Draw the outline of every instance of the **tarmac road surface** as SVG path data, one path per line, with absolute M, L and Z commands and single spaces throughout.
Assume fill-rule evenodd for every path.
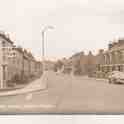
M 124 85 L 121 85 L 109 84 L 107 80 L 105 80 L 90 78 L 82 76 L 73 76 L 61 74 L 57 74 L 53 72 L 47 72 L 49 73 L 48 84 L 48 89 L 35 92 L 32 92 L 24 94 L 12 96 L 6 96 L 0 97 L 0 112 L 3 113 L 13 114 L 16 113 L 64 113 L 68 114 L 73 113 L 94 113 L 111 114 L 109 113 L 115 114 L 120 113 L 124 113 Z

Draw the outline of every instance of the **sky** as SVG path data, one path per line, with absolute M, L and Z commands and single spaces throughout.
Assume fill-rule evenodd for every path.
M 104 48 L 107 49 L 108 42 L 120 38 L 124 38 L 124 4 L 123 0 L 65 0 L 11 0 L 13 1 L 5 0 L 0 0 L 1 4 L 0 5 L 0 16 L 1 14 L 0 23 L 0 30 L 3 30 L 9 33 L 11 38 L 16 44 L 21 46 L 27 49 L 33 53 L 37 58 L 41 58 L 42 53 L 42 41 L 41 32 L 45 26 L 49 25 L 55 27 L 51 31 L 50 29 L 46 31 L 45 36 L 45 54 L 46 58 L 53 59 L 65 57 L 68 57 L 77 52 L 83 51 L 87 54 L 90 49 L 93 53 L 97 53 L 98 49 Z

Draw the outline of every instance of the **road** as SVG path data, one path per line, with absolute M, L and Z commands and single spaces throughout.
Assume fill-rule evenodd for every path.
M 48 89 L 35 92 L 12 96 L 6 96 L 0 97 L 0 112 L 3 113 L 55 113 L 101 113 L 105 114 L 114 113 L 124 113 L 124 97 L 123 99 L 124 93 L 124 85 L 120 85 L 110 84 L 105 80 L 102 80 L 91 78 L 80 76 L 73 76 L 60 74 L 56 75 L 55 73 L 51 72 L 50 72 L 48 80 Z

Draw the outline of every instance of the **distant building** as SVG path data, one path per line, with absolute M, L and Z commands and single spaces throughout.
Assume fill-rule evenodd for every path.
M 43 67 L 44 65 L 44 70 L 54 70 L 54 68 L 55 62 L 49 60 L 45 60 L 44 63 Z
M 73 55 L 68 59 L 66 60 L 65 69 L 70 68 L 70 70 L 73 74 L 80 75 L 87 75 L 91 76 L 92 72 L 95 71 L 96 63 L 95 57 L 90 50 L 88 54 L 89 55 L 85 55 L 83 51 L 78 53 L 77 53 Z
M 82 75 L 86 75 L 87 73 L 87 55 L 84 54 L 84 52 L 81 52 L 80 57 L 80 65 L 81 73 Z
M 96 65 L 96 59 L 95 54 L 94 56 L 90 50 L 89 53 L 87 56 L 87 65 L 86 63 L 87 72 L 88 76 L 93 76 L 94 71 L 95 73 Z
M 72 63 L 72 58 L 66 59 L 65 58 L 62 60 L 63 64 L 62 72 L 66 74 L 70 74 L 73 69 L 73 63 L 72 65 L 73 61 Z

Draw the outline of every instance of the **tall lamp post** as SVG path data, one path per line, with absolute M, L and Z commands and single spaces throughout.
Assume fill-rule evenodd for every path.
M 45 47 L 44 43 L 45 39 L 45 32 L 50 29 L 54 29 L 54 27 L 52 26 L 45 26 L 42 30 L 42 57 L 43 67 L 43 71 L 44 73 L 45 65 Z

